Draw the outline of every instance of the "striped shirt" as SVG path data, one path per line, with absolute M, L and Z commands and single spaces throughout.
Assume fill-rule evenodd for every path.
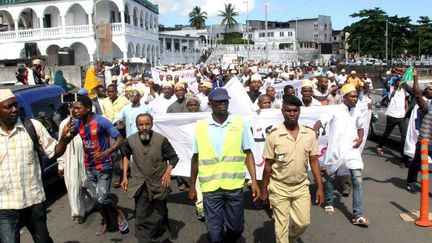
M 45 198 L 41 173 L 40 163 L 32 141 L 20 119 L 19 118 L 13 130 L 9 134 L 0 127 L 0 210 L 5 209 L 21 209 L 43 202 Z M 55 154 L 55 148 L 57 141 L 50 136 L 48 132 L 40 122 L 32 119 L 35 130 L 38 136 L 41 149 L 45 153 L 48 158 L 52 158 Z
M 110 147 L 110 137 L 115 138 L 120 135 L 119 131 L 117 130 L 109 120 L 97 114 L 93 114 L 89 124 L 86 125 L 82 120 L 76 119 L 75 122 L 75 129 L 79 134 L 83 142 L 85 154 L 85 160 L 84 165 L 87 170 L 94 170 L 92 169 L 101 170 L 112 169 L 112 157 L 108 156 L 102 159 L 96 159 L 95 156 L 106 150 Z

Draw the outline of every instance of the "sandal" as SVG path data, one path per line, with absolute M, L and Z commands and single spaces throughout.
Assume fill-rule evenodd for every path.
M 383 156 L 384 154 L 383 148 L 377 147 L 377 152 L 379 156 Z
M 361 216 L 357 217 L 356 217 L 352 219 L 352 223 L 353 225 L 366 226 L 370 223 L 369 222 L 368 218 Z
M 331 215 L 334 213 L 334 207 L 332 206 L 325 206 L 325 208 L 324 209 L 326 214 Z
M 106 233 L 107 229 L 106 228 L 106 224 L 102 224 L 101 223 L 100 228 L 96 233 L 96 235 L 100 236 Z

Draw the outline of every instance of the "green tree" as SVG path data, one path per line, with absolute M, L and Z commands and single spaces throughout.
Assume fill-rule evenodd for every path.
M 235 6 L 230 3 L 224 5 L 225 10 L 223 11 L 219 10 L 220 13 L 217 15 L 222 17 L 221 25 L 225 25 L 225 35 L 227 31 L 227 28 L 232 28 L 237 22 L 234 17 L 238 16 L 239 14 L 239 13 L 235 11 Z
M 349 33 L 347 40 L 349 46 L 348 50 L 349 52 L 358 53 L 362 56 L 367 55 L 375 57 L 385 58 L 386 40 L 385 42 L 386 21 L 388 21 L 388 43 L 389 59 L 391 54 L 391 50 L 393 50 L 393 58 L 403 53 L 409 45 L 409 40 L 411 36 L 411 31 L 410 18 L 408 17 L 388 16 L 386 12 L 379 8 L 375 8 L 373 9 L 365 9 L 350 15 L 353 18 L 360 18 L 360 20 L 346 27 L 345 31 Z M 393 49 L 391 44 L 393 41 Z
M 422 54 L 431 55 L 432 53 L 432 20 L 427 16 L 420 16 L 420 20 L 417 20 L 418 25 L 414 25 L 412 29 L 412 33 L 409 45 L 409 53 L 415 56 L 422 55 Z
M 195 6 L 191 12 L 189 14 L 190 19 L 189 20 L 191 27 L 195 27 L 197 29 L 201 29 L 201 28 L 205 27 L 205 22 L 207 18 L 207 12 L 205 11 L 201 11 L 201 9 L 199 6 Z

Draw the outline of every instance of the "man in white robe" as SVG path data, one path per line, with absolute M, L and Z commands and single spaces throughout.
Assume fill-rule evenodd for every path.
M 325 175 L 325 211 L 328 215 L 334 213 L 333 203 L 334 195 L 332 183 L 335 175 L 339 170 L 348 169 L 350 173 L 353 187 L 353 213 L 352 224 L 366 226 L 369 222 L 367 218 L 363 216 L 362 201 L 362 177 L 363 163 L 361 155 L 361 146 L 364 136 L 363 124 L 364 120 L 361 113 L 358 109 L 354 109 L 357 103 L 358 95 L 355 85 L 347 84 L 342 87 L 342 92 L 344 100 L 342 104 L 334 106 L 332 110 L 321 117 L 315 124 L 314 129 L 318 135 L 320 127 L 327 126 L 326 130 L 329 130 L 328 147 L 324 164 L 326 170 Z

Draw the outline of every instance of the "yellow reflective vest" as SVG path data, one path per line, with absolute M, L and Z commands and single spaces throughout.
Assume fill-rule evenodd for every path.
M 200 183 L 202 192 L 211 192 L 220 189 L 232 190 L 242 188 L 244 183 L 246 173 L 245 158 L 246 156 L 241 147 L 242 141 L 243 125 L 243 121 L 241 117 L 237 115 L 231 115 L 232 119 L 227 125 L 225 140 L 222 153 L 220 159 L 212 149 L 208 119 L 198 121 L 196 125 L 196 139 L 198 150 L 198 156 L 199 172 L 198 176 Z

